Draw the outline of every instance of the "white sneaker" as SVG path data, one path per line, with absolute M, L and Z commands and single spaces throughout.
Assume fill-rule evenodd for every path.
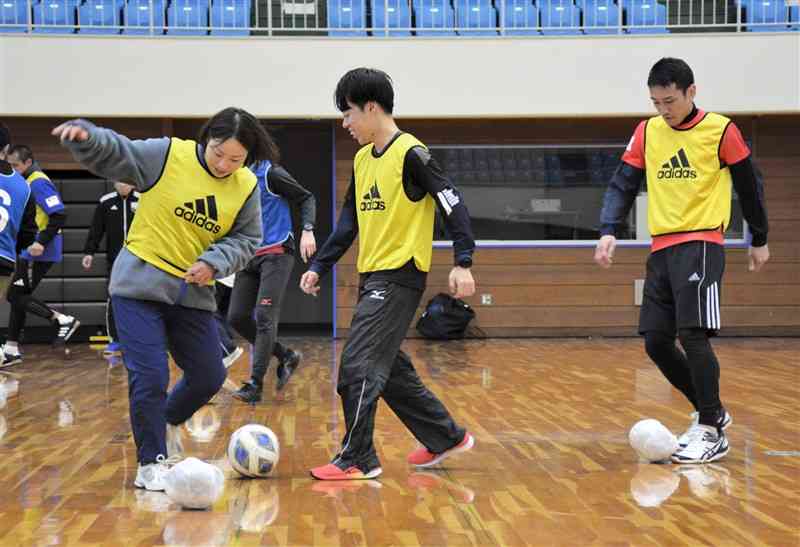
M 65 344 L 81 324 L 75 317 L 66 315 L 68 316 L 59 316 L 57 320 L 58 328 L 56 340 L 56 343 L 61 344 Z
M 137 473 L 134 484 L 138 488 L 142 488 L 151 491 L 165 491 L 164 477 L 169 468 L 165 462 L 163 455 L 159 455 L 156 463 L 147 464 L 138 466 Z
M 241 346 L 237 346 L 231 353 L 223 357 L 223 363 L 226 369 L 230 368 L 243 354 L 245 352 Z
M 2 368 L 22 363 L 22 356 L 19 350 L 10 350 L 7 345 L 3 345 L 0 351 L 2 355 L 0 359 L 0 368 Z
M 709 463 L 720 459 L 728 453 L 729 449 L 729 445 L 726 437 L 723 433 L 719 433 L 715 427 L 698 424 L 692 427 L 687 434 L 689 441 L 685 447 L 679 449 L 670 459 L 675 463 L 681 464 L 704 463 Z
M 686 430 L 678 439 L 679 448 L 684 448 L 689 442 L 689 431 L 695 426 L 699 424 L 699 412 L 694 411 L 690 415 L 690 423 Z M 727 411 L 723 409 L 724 414 L 723 415 L 719 427 L 723 430 L 727 429 L 732 423 L 732 416 Z
M 181 425 L 174 425 L 167 423 L 166 426 L 166 444 L 168 459 L 172 461 L 182 458 L 183 452 Z

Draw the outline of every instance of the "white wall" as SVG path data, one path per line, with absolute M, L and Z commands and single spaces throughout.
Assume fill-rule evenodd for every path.
M 336 117 L 331 97 L 338 78 L 348 69 L 362 64 L 385 69 L 396 83 L 397 116 L 433 118 L 489 116 L 493 117 L 638 115 L 652 113 L 645 82 L 650 65 L 662 56 L 683 57 L 693 67 L 698 85 L 698 104 L 706 109 L 729 113 L 800 112 L 800 31 L 792 34 L 711 34 L 649 37 L 563 37 L 524 39 L 379 39 L 195 38 L 0 36 L 0 113 L 8 115 L 203 117 L 227 105 L 241 106 L 263 117 L 295 118 Z

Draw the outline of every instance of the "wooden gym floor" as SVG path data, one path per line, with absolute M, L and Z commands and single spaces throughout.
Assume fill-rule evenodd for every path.
M 300 338 L 285 340 L 305 355 L 300 368 L 283 393 L 275 395 L 272 365 L 264 402 L 254 407 L 234 401 L 226 390 L 184 426 L 185 453 L 221 465 L 227 476 L 224 494 L 210 511 L 182 511 L 163 495 L 133 488 L 136 464 L 128 419 L 125 367 L 111 366 L 95 351 L 75 344 L 68 360 L 47 346 L 27 347 L 24 364 L 4 370 L 0 381 L 18 379 L 20 388 L 0 414 L 0 545 L 334 545 L 566 545 L 800 545 L 800 339 L 722 339 L 714 342 L 722 369 L 722 399 L 735 420 L 728 433 L 732 449 L 727 458 L 708 466 L 640 465 L 627 442 L 627 430 L 639 419 L 654 416 L 678 434 L 687 426 L 689 407 L 650 364 L 639 339 L 563 340 L 512 339 L 441 343 L 409 341 L 404 345 L 428 385 L 478 440 L 472 452 L 447 460 L 441 468 L 417 472 L 405 463 L 406 454 L 417 444 L 384 404 L 378 414 L 376 440 L 384 472 L 379 480 L 347 483 L 324 483 L 311 480 L 307 469 L 329 461 L 344 432 L 333 372 L 343 343 L 322 339 Z M 239 480 L 224 460 L 229 433 L 249 421 L 267 424 L 281 441 L 281 459 L 274 477 L 261 480 Z M 248 375 L 246 355 L 229 372 L 236 384 Z

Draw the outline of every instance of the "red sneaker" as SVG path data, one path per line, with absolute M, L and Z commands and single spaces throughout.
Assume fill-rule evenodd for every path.
M 407 462 L 418 467 L 429 467 L 437 464 L 446 458 L 453 455 L 470 450 L 475 444 L 474 438 L 468 431 L 461 442 L 452 448 L 441 453 L 437 454 L 432 453 L 423 446 L 415 450 L 408 455 Z
M 373 479 L 379 476 L 382 472 L 381 468 L 377 467 L 366 473 L 362 472 L 359 468 L 352 466 L 345 470 L 343 470 L 331 463 L 323 466 L 317 467 L 310 470 L 310 474 L 316 479 L 321 480 L 350 480 Z

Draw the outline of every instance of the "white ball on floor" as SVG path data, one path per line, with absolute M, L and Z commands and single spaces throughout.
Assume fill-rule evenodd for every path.
M 213 505 L 221 494 L 224 488 L 224 475 L 219 468 L 195 458 L 191 457 L 185 459 L 170 469 L 164 476 L 165 492 L 172 501 L 184 507 L 194 509 L 204 509 Z
M 678 450 L 678 441 L 676 436 L 671 432 L 660 422 L 654 419 L 645 419 L 634 424 L 629 433 L 629 441 L 631 446 L 638 455 L 641 460 L 648 462 L 659 462 L 667 459 Z
M 273 431 L 267 427 L 259 424 L 248 424 L 235 431 L 229 441 L 227 452 L 228 459 L 233 469 L 245 477 L 265 477 L 271 474 L 277 465 L 279 458 L 279 443 L 277 437 Z

